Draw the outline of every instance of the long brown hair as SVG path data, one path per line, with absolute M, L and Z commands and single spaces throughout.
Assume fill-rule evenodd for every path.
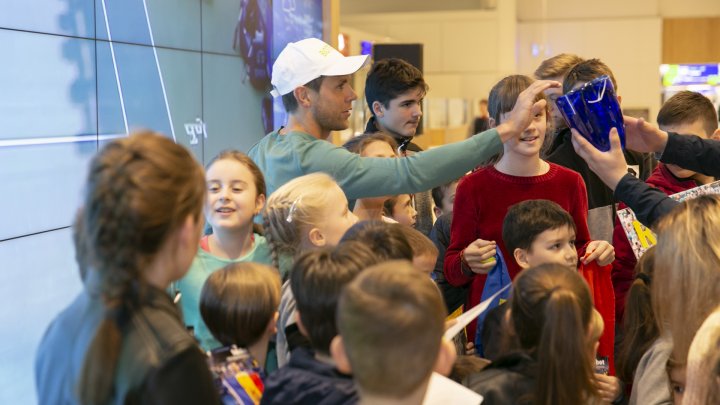
M 82 261 L 91 271 L 97 273 L 100 283 L 99 292 L 105 308 L 105 314 L 86 353 L 78 387 L 80 400 L 84 404 L 99 404 L 107 402 L 112 393 L 118 359 L 122 346 L 122 330 L 134 312 L 143 305 L 149 287 L 144 280 L 143 271 L 160 250 L 170 235 L 180 227 L 189 216 L 200 219 L 205 193 L 203 170 L 187 150 L 162 135 L 150 132 L 141 132 L 112 142 L 103 148 L 93 159 L 90 165 L 81 217 L 77 222 L 84 246 Z
M 623 328 L 624 332 L 617 358 L 617 373 L 619 378 L 627 383 L 632 383 L 635 371 L 641 358 L 659 336 L 659 327 L 652 308 L 651 293 L 651 283 L 654 273 L 653 268 L 655 257 L 655 247 L 651 247 L 639 260 L 635 269 L 636 278 L 629 289 L 626 300 L 625 312 L 623 320 Z
M 522 349 L 537 358 L 538 368 L 534 403 L 547 405 L 556 404 L 577 404 L 587 402 L 588 398 L 596 395 L 593 372 L 594 360 L 591 355 L 591 345 L 587 337 L 592 315 L 593 306 L 588 286 L 577 272 L 555 264 L 546 264 L 522 272 L 514 282 L 514 289 L 511 301 L 511 317 L 513 326 Z
M 690 345 L 695 334 L 704 320 L 720 302 L 720 196 L 700 196 L 682 203 L 660 221 L 658 228 L 658 242 L 655 254 L 655 275 L 652 290 L 652 302 L 662 333 L 669 330 L 673 339 L 673 357 L 681 367 L 685 365 Z

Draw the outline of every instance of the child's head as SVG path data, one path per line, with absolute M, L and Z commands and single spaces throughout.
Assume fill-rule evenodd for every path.
M 575 224 L 573 218 L 562 208 L 557 203 L 547 200 L 526 200 L 510 207 L 503 222 L 502 235 L 507 249 L 513 256 L 520 267 L 525 269 L 543 264 L 552 263 L 559 264 L 575 270 L 577 266 L 577 253 L 575 245 Z
M 412 263 L 415 268 L 419 270 L 424 274 L 430 275 L 434 269 L 439 252 L 437 246 L 426 236 L 416 229 L 406 226 L 399 225 L 399 227 L 404 234 L 412 249 L 413 253 Z
M 347 231 L 341 240 L 341 244 L 348 242 L 356 241 L 365 244 L 382 260 L 413 260 L 413 249 L 406 236 L 402 225 L 396 224 L 391 224 L 381 221 L 363 221 L 355 224 Z
M 555 80 L 563 83 L 566 74 L 570 71 L 573 66 L 583 61 L 582 58 L 574 54 L 561 53 L 545 60 L 539 66 L 534 73 L 535 78 L 542 80 Z M 550 123 L 553 130 L 559 130 L 567 126 L 560 112 L 555 103 L 558 97 L 562 95 L 562 88 L 550 88 L 544 91 L 544 93 L 548 100 L 550 115 Z
M 88 271 L 95 273 L 99 279 L 99 294 L 104 307 L 104 315 L 86 352 L 79 384 L 79 396 L 82 403 L 105 403 L 110 399 L 119 352 L 123 344 L 121 331 L 136 309 L 146 304 L 148 285 L 163 289 L 171 282 L 184 276 L 193 260 L 202 229 L 202 210 L 205 193 L 203 170 L 187 149 L 160 134 L 149 132 L 141 132 L 109 142 L 93 158 L 89 167 L 83 199 L 83 206 L 76 223 L 79 229 L 75 239 L 80 244 L 78 262 Z
M 207 188 L 207 200 L 205 206 L 205 216 L 207 221 L 213 229 L 224 228 L 228 229 L 251 226 L 254 216 L 260 212 L 265 202 L 266 187 L 263 175 L 259 168 L 247 155 L 235 150 L 226 150 L 217 155 L 207 166 L 205 175 Z
M 359 135 L 352 138 L 342 146 L 349 151 L 358 154 L 363 157 L 382 157 L 386 158 L 391 157 L 397 157 L 397 150 L 398 146 L 396 141 L 390 136 L 383 132 L 376 132 Z
M 666 371 L 670 384 L 669 388 L 673 399 L 673 404 L 682 404 L 684 397 L 687 381 L 685 360 L 678 362 L 671 357 L 667 363 Z
M 335 246 L 343 235 L 358 219 L 349 211 L 347 200 L 342 190 L 331 177 L 323 173 L 314 173 L 293 179 L 279 188 L 269 197 L 263 214 L 266 236 L 271 247 L 275 264 L 277 265 L 277 253 L 284 252 L 295 254 L 298 250 L 326 246 Z
M 712 137 L 716 139 L 720 136 L 717 114 L 711 100 L 699 93 L 688 91 L 681 91 L 673 96 L 664 103 L 657 116 L 658 126 L 664 131 L 695 135 L 706 139 Z M 681 168 L 675 165 L 667 165 L 668 169 L 678 178 L 688 178 L 697 175 L 693 171 Z
M 390 58 L 378 61 L 372 67 L 368 73 L 365 85 L 365 94 L 368 106 L 380 127 L 395 137 L 411 137 L 415 135 L 422 113 L 422 102 L 428 90 L 428 86 L 425 82 L 421 71 L 402 59 Z
M 454 202 L 457 187 L 459 180 L 456 180 L 449 183 L 433 188 L 431 194 L 435 205 L 434 210 L 436 217 L 438 217 L 444 214 L 453 212 Z
M 301 333 L 307 337 L 315 351 L 322 354 L 328 355 L 331 340 L 337 335 L 336 316 L 337 305 L 341 290 L 363 270 L 379 262 L 379 258 L 366 246 L 359 242 L 345 242 L 334 248 L 327 247 L 306 252 L 297 257 L 290 274 L 290 286 L 296 301 L 298 323 Z
M 567 73 L 563 81 L 563 93 L 567 93 L 582 86 L 588 82 L 601 76 L 605 75 L 609 77 L 617 94 L 618 90 L 618 85 L 612 72 L 608 66 L 598 59 L 589 59 L 574 65 Z M 622 98 L 618 95 L 618 102 Z
M 333 340 L 332 353 L 340 369 L 350 369 L 359 387 L 361 394 L 401 399 L 414 393 L 427 382 L 433 369 L 449 370 L 454 360 L 454 346 L 442 340 L 444 329 L 445 308 L 439 291 L 430 278 L 419 273 L 407 261 L 393 261 L 380 264 L 367 269 L 345 288 L 341 296 L 337 314 L 340 337 Z
M 629 289 L 626 298 L 625 311 L 622 322 L 624 331 L 617 357 L 617 373 L 619 378 L 629 383 L 633 381 L 634 373 L 641 358 L 659 335 L 657 321 L 652 307 L 651 292 L 651 285 L 654 274 L 655 247 L 651 247 L 640 257 L 635 268 L 635 279 Z
M 393 219 L 399 223 L 408 226 L 414 226 L 417 219 L 417 212 L 413 205 L 413 196 L 410 194 L 401 194 L 387 199 L 384 203 L 384 215 L 385 215 Z
M 505 120 L 506 116 L 514 107 L 520 93 L 526 89 L 532 84 L 534 80 L 528 76 L 520 75 L 512 75 L 506 77 L 500 81 L 491 89 L 489 97 L 489 110 L 490 118 L 494 121 L 494 125 L 499 125 Z M 522 156 L 539 156 L 540 150 L 543 144 L 545 137 L 547 121 L 547 108 L 536 115 L 520 136 L 512 138 L 504 144 L 504 154 L 512 153 Z M 543 94 L 539 94 L 536 98 L 537 101 L 545 98 Z
M 720 404 L 720 306 L 705 321 L 697 333 L 692 343 L 688 357 L 687 374 L 687 385 L 684 398 L 685 403 L 703 405 Z
M 662 218 L 658 226 L 657 245 L 655 249 L 655 274 L 652 285 L 652 299 L 656 317 L 662 330 L 669 330 L 673 340 L 673 357 L 680 365 L 684 365 L 692 339 L 705 318 L 720 304 L 720 196 L 700 196 L 683 202 L 670 213 Z
M 277 270 L 267 265 L 249 262 L 239 262 L 230 264 L 210 275 L 203 286 L 199 303 L 201 316 L 210 331 L 217 340 L 225 346 L 235 345 L 247 348 L 263 338 L 276 332 L 276 319 L 280 298 L 280 277 Z
M 511 323 L 521 347 L 536 358 L 538 362 L 538 370 L 536 384 L 536 402 L 548 404 L 576 404 L 585 402 L 588 396 L 595 393 L 594 378 L 594 358 L 587 337 L 591 335 L 591 324 L 593 315 L 593 305 L 588 286 L 576 270 L 554 264 L 546 264 L 523 271 L 515 280 L 511 301 Z
M 598 345 L 599 345 L 599 341 L 604 331 L 605 326 L 604 321 L 601 314 L 594 308 L 592 310 L 592 317 L 588 337 L 592 348 L 592 352 L 593 358 L 596 354 Z

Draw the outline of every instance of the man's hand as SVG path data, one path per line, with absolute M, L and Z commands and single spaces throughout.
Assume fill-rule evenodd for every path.
M 465 248 L 463 252 L 463 256 L 471 271 L 477 274 L 486 274 L 495 266 L 496 262 L 494 258 L 496 251 L 496 243 L 493 241 L 488 241 L 480 239 L 477 239 Z
M 615 258 L 614 248 L 611 244 L 604 240 L 596 240 L 589 243 L 586 248 L 586 252 L 582 259 L 583 264 L 588 264 L 597 259 L 598 266 L 605 266 L 613 262 Z
M 547 103 L 545 99 L 535 101 L 539 94 L 550 88 L 561 87 L 561 83 L 556 81 L 546 80 L 539 80 L 534 82 L 526 89 L 519 94 L 514 107 L 507 115 L 505 121 L 496 127 L 502 142 L 506 142 L 512 138 L 519 135 L 527 128 L 534 117 L 545 109 Z
M 626 139 L 626 148 L 639 152 L 663 152 L 666 146 L 668 138 L 667 132 L 662 131 L 653 125 L 646 122 L 641 118 L 640 119 L 628 116 L 624 116 Z
M 572 129 L 572 140 L 573 146 L 577 154 L 585 160 L 592 171 L 596 173 L 601 180 L 610 188 L 614 190 L 622 177 L 628 173 L 628 169 L 621 146 L 621 143 L 616 129 L 612 128 L 609 135 L 611 145 L 610 150 L 606 152 L 602 152 L 596 148 L 585 139 L 574 129 Z

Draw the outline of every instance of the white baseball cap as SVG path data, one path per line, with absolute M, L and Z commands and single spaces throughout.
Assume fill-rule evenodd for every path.
M 274 98 L 290 93 L 296 88 L 305 84 L 321 76 L 340 76 L 354 73 L 364 66 L 368 60 L 368 55 L 362 55 L 346 57 L 327 43 L 315 38 L 310 38 L 288 44 L 280 53 L 273 66 L 271 82 L 274 88 L 271 92 Z

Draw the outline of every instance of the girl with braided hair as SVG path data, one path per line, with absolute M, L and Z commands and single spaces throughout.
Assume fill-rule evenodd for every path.
M 166 292 L 170 284 L 186 273 L 194 257 L 202 228 L 201 212 L 205 195 L 203 170 L 185 148 L 158 134 L 146 132 L 109 142 L 93 159 L 89 169 L 83 204 L 76 224 L 78 261 L 85 271 L 83 292 L 50 325 L 39 347 L 36 366 L 36 380 L 39 403 L 86 404 L 130 404 L 141 403 L 210 404 L 218 401 L 204 356 L 184 327 L 180 313 Z
M 265 234 L 271 251 L 273 263 L 278 268 L 284 280 L 279 311 L 278 331 L 276 344 L 278 365 L 283 366 L 289 359 L 289 351 L 298 346 L 309 346 L 309 342 L 300 333 L 295 320 L 295 300 L 287 280 L 289 271 L 297 254 L 310 249 L 327 246 L 336 246 L 347 230 L 357 221 L 357 217 L 348 209 L 348 202 L 342 190 L 329 175 L 322 173 L 314 173 L 293 179 L 276 190 L 269 197 L 263 213 Z
M 207 193 L 204 211 L 206 221 L 212 229 L 212 233 L 201 238 L 198 251 L 188 272 L 175 286 L 180 293 L 180 303 L 186 325 L 192 329 L 202 348 L 207 351 L 224 346 L 213 335 L 203 321 L 199 311 L 200 296 L 203 285 L 210 275 L 228 265 L 243 262 L 254 262 L 271 265 L 270 250 L 266 240 L 253 226 L 253 219 L 261 210 L 265 202 L 265 183 L 263 175 L 253 161 L 241 152 L 233 150 L 225 150 L 218 155 L 207 165 L 205 177 Z

